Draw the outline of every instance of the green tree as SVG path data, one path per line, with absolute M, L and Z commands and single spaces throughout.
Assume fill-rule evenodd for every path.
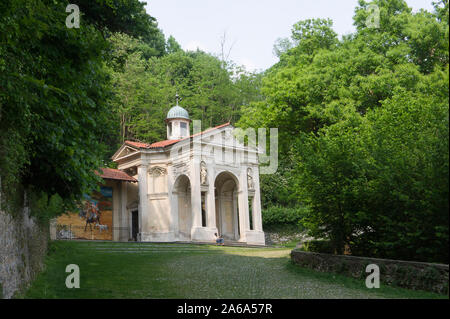
M 156 19 L 146 13 L 145 7 L 146 3 L 138 0 L 80 0 L 76 2 L 83 14 L 83 19 L 89 24 L 95 26 L 95 28 L 102 31 L 106 36 L 112 33 L 121 32 L 133 37 L 141 39 L 146 46 L 148 51 L 148 57 L 153 56 L 161 56 L 165 54 L 165 40 L 164 35 L 158 27 Z
M 182 50 L 180 45 L 173 36 L 169 36 L 169 37 L 166 43 L 166 52 L 169 54 L 178 52 Z
M 127 139 L 135 139 L 148 142 L 166 139 L 166 129 L 164 119 L 168 111 L 174 104 L 174 97 L 177 92 L 182 98 L 182 106 L 188 110 L 192 119 L 202 120 L 204 128 L 222 124 L 229 121 L 234 122 L 239 118 L 241 106 L 260 98 L 259 91 L 260 76 L 246 72 L 241 68 L 231 65 L 226 65 L 216 57 L 201 51 L 191 52 L 183 52 L 172 36 L 168 40 L 168 54 L 161 57 L 152 57 L 147 60 L 139 49 L 140 41 L 123 34 L 117 34 L 111 37 L 113 61 L 110 65 L 110 70 L 115 93 L 110 100 L 111 108 L 115 114 L 114 121 L 120 125 L 114 124 L 121 133 L 116 142 L 120 144 Z
M 244 108 L 239 123 L 242 127 L 279 127 L 280 158 L 291 164 L 271 178 L 262 178 L 262 188 L 271 187 L 279 177 L 279 185 L 287 185 L 288 191 L 278 192 L 295 194 L 289 202 L 309 204 L 311 208 L 303 221 L 314 236 L 331 239 L 336 252 L 342 252 L 348 244 L 355 254 L 368 254 L 376 256 L 448 262 L 448 254 L 442 252 L 448 245 L 448 213 L 444 213 L 448 199 L 448 163 L 448 138 L 443 137 L 448 131 L 448 1 L 435 4 L 435 13 L 423 11 L 415 13 L 401 0 L 376 0 L 381 16 L 379 29 L 366 25 L 368 3 L 361 0 L 355 11 L 354 21 L 357 28 L 356 33 L 344 37 L 338 41 L 331 29 L 331 21 L 309 20 L 297 23 L 293 28 L 291 44 L 280 50 L 280 61 L 263 75 L 261 92 L 264 100 L 251 103 Z M 285 198 L 262 196 L 273 205 L 276 200 L 284 205 Z M 285 179 L 295 183 L 284 183 Z
M 124 31 L 150 42 L 153 32 L 152 18 L 142 12 L 142 5 L 137 1 L 90 1 L 88 6 L 81 2 L 81 19 L 80 28 L 68 29 L 64 23 L 68 14 L 64 11 L 69 1 L 23 0 L 5 0 L 0 5 L 0 104 L 0 170 L 2 191 L 8 195 L 1 199 L 11 198 L 18 191 L 13 186 L 19 184 L 32 191 L 49 194 L 46 198 L 52 202 L 53 194 L 57 194 L 69 205 L 91 191 L 99 180 L 94 171 L 100 167 L 105 148 L 104 142 L 107 138 L 110 111 L 106 102 L 110 93 L 109 81 L 104 62 L 109 59 L 109 46 L 104 37 L 112 31 Z

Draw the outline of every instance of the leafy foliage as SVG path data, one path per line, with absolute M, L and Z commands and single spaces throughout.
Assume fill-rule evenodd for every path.
M 261 177 L 264 223 L 269 224 L 293 224 L 301 222 L 313 236 L 327 240 L 332 250 L 341 254 L 346 246 L 355 254 L 431 261 L 448 262 L 448 214 L 449 184 L 448 180 L 449 26 L 448 0 L 436 1 L 433 13 L 422 10 L 414 14 L 404 0 L 374 0 L 380 9 L 380 25 L 377 29 L 367 25 L 369 2 L 360 0 L 354 15 L 355 33 L 339 39 L 333 29 L 331 20 L 315 19 L 300 21 L 293 26 L 291 39 L 278 39 L 274 49 L 281 61 L 262 74 L 252 74 L 227 61 L 201 51 L 185 52 L 172 36 L 166 41 L 154 18 L 145 13 L 144 4 L 136 0 L 78 1 L 82 15 L 80 29 L 68 29 L 65 25 L 67 0 L 5 0 L 0 3 L 0 172 L 2 191 L 10 202 L 20 203 L 22 187 L 31 191 L 33 210 L 40 216 L 54 216 L 62 204 L 72 204 L 95 187 L 100 179 L 93 173 L 126 138 L 150 142 L 165 139 L 165 124 L 163 120 L 177 91 L 183 98 L 182 104 L 194 119 L 202 119 L 204 128 L 230 121 L 242 127 L 278 127 L 280 140 L 280 165 L 277 174 Z
M 61 209 L 64 205 L 62 198 L 57 194 L 49 196 L 44 192 L 35 191 L 31 192 L 30 207 L 32 215 L 36 217 L 39 222 L 45 222 L 61 214 Z
M 304 243 L 302 248 L 304 251 L 321 253 L 334 254 L 335 252 L 334 247 L 329 240 L 312 240 Z
M 161 56 L 165 54 L 165 48 L 166 44 L 162 31 L 159 29 L 155 18 L 147 14 L 145 10 L 146 3 L 138 0 L 79 0 L 77 2 L 83 15 L 84 20 L 89 24 L 95 26 L 96 29 L 101 30 L 104 34 L 108 34 L 120 32 L 142 40 L 148 50 L 147 54 L 154 56 Z
M 262 210 L 262 214 L 263 222 L 264 226 L 277 225 L 285 225 L 289 224 L 294 225 L 299 225 L 302 220 L 306 214 L 308 207 L 290 208 L 279 206 L 272 206 Z
M 307 204 L 311 208 L 303 220 L 311 235 L 330 240 L 333 250 L 340 254 L 348 244 L 354 254 L 432 261 L 448 262 L 448 95 L 448 0 L 435 3 L 435 13 L 423 11 L 413 13 L 403 0 L 381 0 L 373 2 L 379 6 L 381 15 L 380 28 L 369 28 L 366 24 L 369 3 L 360 0 L 355 12 L 354 21 L 358 32 L 336 40 L 330 21 L 316 20 L 302 21 L 293 26 L 292 42 L 279 41 L 275 49 L 280 55 L 280 62 L 267 71 L 262 81 L 262 93 L 265 99 L 245 107 L 239 124 L 244 127 L 279 127 L 281 156 L 291 169 L 286 170 L 282 162 L 277 194 L 293 194 L 291 202 Z M 262 189 L 273 183 L 272 178 L 262 178 Z M 268 200 L 283 202 L 285 197 L 279 196 Z
M 113 57 L 110 69 L 114 93 L 110 100 L 111 107 L 115 115 L 114 123 L 121 123 L 117 130 L 121 133 L 112 149 L 127 139 L 136 139 L 149 142 L 166 139 L 166 129 L 164 120 L 168 111 L 174 104 L 174 97 L 177 92 L 183 98 L 182 106 L 188 110 L 191 118 L 202 120 L 205 128 L 237 120 L 240 115 L 240 106 L 258 98 L 258 76 L 248 73 L 241 69 L 227 65 L 215 57 L 202 51 L 184 52 L 173 37 L 169 37 L 167 44 L 167 56 L 146 58 L 141 49 L 141 42 L 124 34 L 116 34 L 109 39 L 113 49 L 112 53 Z
M 5 0 L 0 5 L 0 95 L 0 137 L 1 155 L 0 160 L 2 191 L 11 197 L 17 189 L 13 185 L 22 184 L 25 188 L 34 189 L 47 194 L 57 194 L 69 205 L 96 186 L 99 179 L 93 172 L 99 167 L 105 150 L 104 143 L 110 112 L 106 101 L 110 93 L 108 76 L 103 62 L 108 58 L 109 45 L 104 36 L 112 31 L 124 31 L 150 42 L 155 28 L 152 18 L 143 12 L 143 5 L 137 1 L 97 1 L 81 2 L 82 19 L 79 28 L 68 29 L 65 24 L 67 14 L 65 10 L 68 1 L 23 0 Z M 164 42 L 161 49 L 164 52 Z

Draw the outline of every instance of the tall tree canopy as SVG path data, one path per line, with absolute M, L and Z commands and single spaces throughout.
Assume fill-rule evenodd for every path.
M 164 55 L 165 44 L 153 18 L 146 14 L 139 0 L 121 1 L 80 1 L 81 20 L 79 28 L 66 28 L 66 7 L 70 1 L 56 0 L 5 0 L 0 3 L 0 172 L 3 192 L 14 194 L 15 190 L 11 185 L 19 183 L 26 187 L 50 194 L 58 194 L 69 202 L 80 198 L 94 186 L 98 180 L 93 172 L 101 166 L 101 160 L 105 151 L 104 140 L 110 111 L 106 102 L 110 93 L 109 82 L 104 62 L 109 59 L 109 43 L 105 38 L 115 32 L 122 31 L 140 39 L 154 50 L 154 55 Z
M 88 0 L 78 0 L 77 4 L 83 14 L 84 21 L 106 34 L 121 32 L 133 37 L 141 39 L 143 43 L 147 45 L 152 56 L 162 56 L 165 52 L 165 40 L 162 31 L 159 29 L 155 18 L 147 14 L 145 8 L 146 3 L 138 0 L 98 0 L 94 1 Z
M 108 40 L 112 43 L 113 53 L 113 59 L 109 66 L 114 88 L 114 93 L 110 100 L 111 108 L 115 114 L 114 120 L 118 138 L 115 142 L 120 144 L 126 139 L 136 139 L 148 142 L 166 139 L 166 129 L 164 119 L 169 109 L 174 105 L 176 92 L 182 97 L 182 106 L 188 110 L 192 119 L 202 120 L 202 124 L 205 128 L 231 121 L 235 122 L 239 119 L 241 106 L 259 98 L 259 82 L 260 76 L 246 72 L 242 69 L 224 62 L 212 55 L 201 51 L 183 51 L 180 46 L 173 37 L 169 37 L 166 45 L 167 55 L 160 57 L 155 56 L 147 59 L 141 48 L 142 42 L 126 35 L 117 33 Z M 112 144 L 111 149 L 118 146 Z
M 435 3 L 435 12 L 420 11 L 414 14 L 403 0 L 377 0 L 372 2 L 380 7 L 380 26 L 375 28 L 366 24 L 369 3 L 361 0 L 355 11 L 354 21 L 357 32 L 337 40 L 329 20 L 307 20 L 294 24 L 291 41 L 280 40 L 274 50 L 280 54 L 280 62 L 267 71 L 262 81 L 263 100 L 245 107 L 239 124 L 244 127 L 279 127 L 281 154 L 290 169 L 280 172 L 284 179 L 296 182 L 278 185 L 277 194 L 292 193 L 298 203 L 308 204 L 311 208 L 303 220 L 313 236 L 330 239 L 336 251 L 341 253 L 348 244 L 354 253 L 378 256 L 448 262 L 448 70 L 449 50 L 448 0 Z M 271 177 L 263 177 L 263 183 L 270 182 Z
M 432 261 L 448 262 L 449 66 L 449 0 L 436 1 L 432 13 L 423 10 L 413 13 L 404 0 L 376 0 L 370 3 L 360 0 L 354 15 L 355 33 L 338 38 L 330 19 L 310 19 L 294 24 L 290 39 L 278 39 L 274 51 L 281 60 L 263 74 L 252 74 L 222 58 L 200 51 L 184 51 L 174 37 L 165 38 L 155 19 L 145 12 L 145 4 L 137 0 L 78 0 L 81 13 L 80 28 L 66 28 L 68 0 L 5 0 L 0 3 L 0 170 L 2 191 L 11 197 L 16 184 L 51 195 L 56 194 L 70 204 L 92 190 L 99 180 L 94 173 L 126 138 L 150 142 L 165 139 L 165 115 L 173 105 L 176 91 L 183 97 L 182 104 L 194 119 L 202 119 L 204 128 L 230 121 L 242 127 L 279 127 L 280 165 L 277 174 L 261 177 L 263 206 L 272 209 L 273 220 L 286 206 L 293 215 L 284 219 L 297 222 L 300 213 L 304 225 L 314 237 L 329 239 L 338 254 L 348 246 L 354 254 Z M 380 8 L 380 25 L 367 24 L 373 3 Z

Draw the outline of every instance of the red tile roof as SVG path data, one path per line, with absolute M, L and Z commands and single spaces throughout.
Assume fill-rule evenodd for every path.
M 126 144 L 133 147 L 140 148 L 148 149 L 155 148 L 161 148 L 175 144 L 182 140 L 164 140 L 162 141 L 157 142 L 150 144 L 146 143 L 129 141 L 125 141 L 125 145 Z M 194 137 L 200 135 L 202 135 L 213 130 L 228 126 L 229 124 L 230 126 L 230 122 L 223 124 L 206 130 L 199 133 L 194 134 L 189 137 L 182 139 L 183 140 Z
M 126 173 L 122 171 L 117 169 L 107 168 L 101 168 L 102 172 L 102 174 L 98 173 L 100 172 L 95 172 L 101 177 L 105 179 L 117 180 L 122 181 L 133 182 L 137 182 L 137 180 L 131 176 L 130 176 Z
M 138 148 L 149 148 L 149 144 L 145 143 L 130 141 L 125 141 L 125 143 L 131 146 Z
M 156 142 L 150 145 L 149 144 L 149 148 L 154 148 L 165 147 L 176 143 L 180 141 L 181 140 L 166 140 L 162 141 Z
M 158 148 L 168 146 L 176 143 L 180 141 L 181 140 L 163 140 L 165 141 L 161 141 L 150 144 L 146 143 L 137 142 L 129 141 L 125 141 L 125 145 L 126 144 L 133 147 L 140 148 L 148 149 L 153 148 Z

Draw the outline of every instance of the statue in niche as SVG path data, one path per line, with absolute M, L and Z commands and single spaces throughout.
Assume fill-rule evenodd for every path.
M 203 162 L 201 162 L 200 179 L 201 177 L 201 185 L 206 185 L 207 183 L 207 171 L 206 164 Z
M 247 176 L 248 188 L 249 190 L 253 190 L 254 189 L 253 174 L 253 173 L 251 168 L 248 168 L 247 172 Z

